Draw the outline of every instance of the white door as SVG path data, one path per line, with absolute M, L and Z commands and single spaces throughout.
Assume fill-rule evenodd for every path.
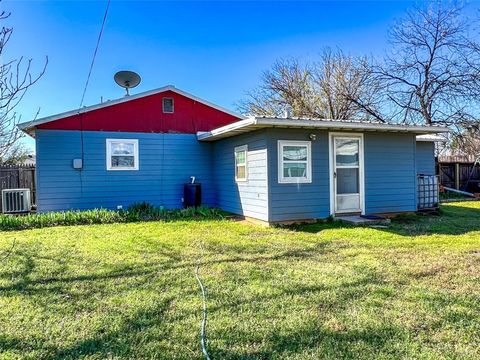
M 363 213 L 363 153 L 363 140 L 362 136 L 346 135 L 332 135 L 332 146 L 333 178 L 333 193 L 334 209 L 335 213 Z

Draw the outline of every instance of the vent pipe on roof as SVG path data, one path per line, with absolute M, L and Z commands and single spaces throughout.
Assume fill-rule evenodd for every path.
M 282 117 L 287 118 L 291 118 L 292 116 L 292 109 L 290 105 L 286 105 L 284 109 L 284 114 L 283 114 L 284 116 Z

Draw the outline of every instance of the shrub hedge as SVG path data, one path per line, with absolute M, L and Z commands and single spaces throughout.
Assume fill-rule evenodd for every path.
M 126 210 L 117 211 L 104 209 L 99 209 L 80 211 L 53 212 L 29 214 L 22 216 L 17 216 L 2 214 L 0 216 L 0 230 L 18 230 L 66 225 L 83 225 L 98 224 L 121 223 L 143 221 L 157 221 L 162 220 L 167 221 L 192 218 L 219 219 L 224 218 L 224 214 L 220 209 L 202 207 L 170 210 L 166 210 L 161 207 L 156 207 L 147 203 L 138 203 L 132 205 Z

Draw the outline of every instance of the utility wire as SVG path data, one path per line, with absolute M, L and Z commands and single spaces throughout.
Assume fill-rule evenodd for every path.
M 107 0 L 107 3 L 100 30 L 98 36 L 95 48 L 90 66 L 87 78 L 82 94 L 81 100 L 78 109 L 77 113 L 79 117 L 80 127 L 81 156 L 82 162 L 82 168 L 79 173 L 80 179 L 80 190 L 83 195 L 83 179 L 82 172 L 83 174 L 84 150 L 84 145 L 83 122 L 83 116 L 80 112 L 83 105 L 86 93 L 91 76 L 99 46 L 102 36 L 108 14 L 109 9 L 111 0 Z
M 95 61 L 99 46 L 102 36 L 108 13 L 110 5 L 110 0 L 107 0 L 107 4 L 102 22 L 100 31 L 97 39 L 96 46 L 94 51 L 87 78 L 81 99 L 78 112 L 80 112 L 81 108 L 82 108 L 85 96 L 91 75 Z
M 206 360 L 210 360 L 208 352 L 206 348 L 206 326 L 207 316 L 206 293 L 206 289 L 202 282 L 202 281 L 199 275 L 200 259 L 199 259 L 196 266 L 195 271 L 195 276 L 200 287 L 202 296 L 202 312 L 201 335 L 201 343 L 202 351 Z M 203 257 L 203 245 L 204 244 L 200 243 L 201 252 Z

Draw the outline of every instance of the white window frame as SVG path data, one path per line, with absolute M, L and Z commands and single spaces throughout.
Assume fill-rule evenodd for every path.
M 312 166 L 311 145 L 311 141 L 302 141 L 282 140 L 278 140 L 278 183 L 312 183 Z M 287 161 L 283 160 L 283 148 L 286 146 L 307 146 L 307 161 L 295 161 L 297 160 Z M 306 162 L 306 177 L 284 177 L 283 172 L 283 167 L 284 163 L 288 163 L 291 162 Z
M 243 145 L 234 148 L 234 155 L 235 169 L 234 167 L 235 173 L 235 181 L 238 182 L 244 182 L 248 181 L 248 145 Z M 237 164 L 237 153 L 244 151 L 245 153 L 245 165 L 244 163 L 245 169 L 245 178 L 238 178 L 237 175 L 237 166 L 243 164 Z
M 138 143 L 138 139 L 114 139 L 108 138 L 110 139 L 106 139 L 106 167 L 108 171 L 135 171 L 139 169 L 139 156 Z M 134 167 L 112 167 L 112 153 L 111 148 L 113 143 L 128 143 L 133 144 L 134 148 Z
M 167 113 L 169 114 L 174 113 L 175 104 L 174 103 L 174 98 L 172 97 L 163 97 L 162 100 L 162 111 L 163 113 Z M 172 111 L 165 111 L 165 108 L 164 101 L 167 100 L 167 99 L 172 101 Z

